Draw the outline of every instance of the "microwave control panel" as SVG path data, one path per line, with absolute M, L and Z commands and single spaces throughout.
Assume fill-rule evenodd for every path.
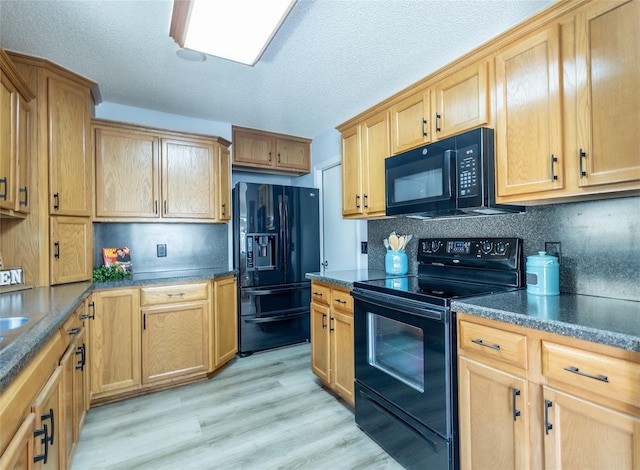
M 477 145 L 473 145 L 458 149 L 457 155 L 458 196 L 462 198 L 467 197 L 472 197 L 477 195 L 479 191 L 479 177 L 481 169 L 480 156 Z

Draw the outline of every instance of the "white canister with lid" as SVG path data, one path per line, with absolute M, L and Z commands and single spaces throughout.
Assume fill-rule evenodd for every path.
M 527 294 L 551 296 L 552 295 L 559 295 L 559 266 L 558 257 L 547 255 L 545 251 L 539 251 L 537 255 L 527 256 L 526 270 Z

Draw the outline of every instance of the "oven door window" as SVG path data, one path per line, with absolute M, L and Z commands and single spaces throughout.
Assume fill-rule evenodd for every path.
M 368 342 L 367 351 L 368 363 L 383 372 L 420 392 L 424 392 L 424 342 L 423 333 L 420 328 L 372 313 L 367 312 L 367 334 Z

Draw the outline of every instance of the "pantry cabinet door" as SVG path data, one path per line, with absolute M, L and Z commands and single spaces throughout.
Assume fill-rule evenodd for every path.
M 640 29 L 640 2 L 636 1 L 620 2 L 593 2 L 577 15 L 576 32 L 576 60 L 578 83 L 578 139 L 582 153 L 574 158 L 580 158 L 579 186 L 589 186 L 640 180 L 640 133 L 638 127 L 640 120 Z
M 91 160 L 88 156 L 88 144 L 90 140 L 90 97 L 89 90 L 78 86 L 61 78 L 49 77 L 47 81 L 48 101 L 49 176 L 50 198 L 50 214 L 57 215 L 91 216 Z
M 92 249 L 92 223 L 89 217 L 68 217 L 50 216 L 51 250 L 50 258 L 51 284 L 60 284 L 87 280 L 91 279 L 93 266 Z

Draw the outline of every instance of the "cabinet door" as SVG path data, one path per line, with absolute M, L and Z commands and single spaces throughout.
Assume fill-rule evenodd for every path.
M 90 122 L 90 101 L 89 90 L 71 83 L 61 78 L 49 77 L 47 81 L 48 101 L 48 129 L 50 208 L 50 214 L 61 215 L 91 216 L 91 165 L 87 153 L 87 144 L 90 140 L 89 132 Z
M 252 166 L 267 167 L 273 167 L 275 155 L 272 154 L 272 137 L 265 135 L 252 133 L 239 130 L 235 130 L 233 134 L 233 163 L 248 164 Z
M 34 446 L 35 414 L 31 412 L 24 420 L 2 455 L 0 457 L 0 469 L 9 470 L 29 470 L 33 468 Z
M 361 125 L 363 162 L 362 166 L 363 178 L 363 201 L 364 211 L 370 216 L 384 216 L 386 211 L 385 188 L 385 159 L 390 156 L 389 133 L 389 113 L 385 111 L 368 119 Z
M 634 1 L 618 2 L 592 2 L 577 17 L 577 38 L 576 43 L 578 87 L 578 133 L 579 145 L 584 154 L 580 156 L 580 186 L 587 186 L 640 180 L 640 134 L 637 127 L 640 122 L 640 55 L 637 48 L 640 43 L 640 2 Z
M 73 363 L 74 363 L 73 388 L 73 440 L 74 444 L 78 444 L 80 437 L 80 433 L 86 417 L 86 413 L 89 407 L 87 400 L 88 369 L 88 363 L 87 332 L 86 328 L 82 328 L 76 338 Z
M 63 416 L 57 423 L 60 429 L 60 434 L 63 438 L 64 444 L 61 454 L 61 468 L 67 468 L 70 464 L 73 453 L 74 445 L 73 435 L 74 423 L 73 419 L 74 403 L 74 393 L 73 386 L 75 371 L 75 351 L 76 343 L 74 340 L 67 349 L 60 362 L 60 368 L 62 369 L 61 392 L 61 413 Z
M 159 159 L 159 139 L 153 135 L 119 129 L 95 128 L 95 169 L 96 217 L 159 217 L 159 180 L 160 176 Z
M 336 392 L 352 405 L 355 403 L 354 386 L 355 373 L 354 370 L 354 342 L 353 319 L 353 313 L 349 314 L 341 312 L 334 311 L 330 320 L 331 348 L 331 372 L 332 385 Z
M 488 62 L 483 60 L 457 72 L 437 83 L 434 95 L 434 123 L 433 128 L 438 139 L 453 135 L 472 128 L 484 125 L 489 123 L 491 98 Z
M 17 91 L 6 75 L 0 71 L 0 208 L 4 208 L 13 210 L 15 205 L 15 176 L 16 154 L 15 155 Z
M 529 423 L 527 385 L 524 380 L 499 370 L 460 356 L 458 376 L 460 444 L 460 468 L 471 469 L 520 469 L 529 468 L 530 456 L 528 433 Z
M 626 470 L 637 469 L 640 462 L 640 418 L 620 413 L 547 387 L 543 385 L 545 424 L 544 448 L 545 458 L 545 469 L 581 468 Z
M 213 336 L 213 364 L 216 369 L 234 357 L 238 349 L 238 339 L 237 296 L 236 282 L 234 276 L 226 279 L 216 280 L 214 283 L 214 298 L 215 306 Z
M 28 103 L 20 96 L 18 96 L 17 107 L 18 114 L 17 117 L 16 151 L 17 161 L 17 190 L 15 206 L 15 210 L 24 213 L 30 213 L 30 163 L 31 153 L 30 144 L 31 140 L 30 133 L 30 108 Z
M 121 289 L 94 292 L 92 296 L 94 304 L 94 318 L 91 324 L 90 355 L 91 390 L 94 398 L 98 398 L 115 392 L 138 389 L 140 384 L 140 324 L 139 293 L 138 289 Z
M 50 220 L 51 242 L 51 284 L 59 284 L 91 279 L 93 262 L 92 255 L 92 224 L 90 218 L 80 217 L 68 217 L 52 216 Z
M 310 145 L 308 142 L 304 142 L 280 138 L 276 138 L 276 167 L 283 169 L 289 169 L 298 170 L 307 174 L 310 170 L 310 163 L 311 159 L 310 152 Z
M 310 311 L 311 359 L 311 366 L 313 373 L 317 375 L 325 384 L 330 384 L 330 338 L 329 332 L 330 308 L 313 302 L 312 301 Z
M 209 301 L 198 301 L 185 303 L 142 308 L 143 321 L 142 344 L 142 380 L 143 384 L 153 383 L 169 379 L 207 372 L 208 368 L 208 339 L 209 335 L 208 322 Z
M 342 210 L 343 216 L 358 215 L 363 213 L 362 188 L 362 169 L 360 126 L 354 126 L 354 127 L 342 133 Z
M 34 452 L 34 460 L 38 460 L 34 468 L 48 468 L 53 469 L 64 468 L 65 461 L 62 454 L 64 447 L 64 419 L 61 392 L 62 368 L 57 367 L 33 403 L 32 410 L 36 417 L 36 436 Z
M 218 221 L 229 221 L 231 218 L 231 172 L 230 153 L 228 149 L 218 145 L 218 155 L 217 180 L 218 184 L 217 205 L 219 212 L 217 216 Z
M 423 90 L 399 102 L 391 107 L 391 150 L 393 154 L 422 145 L 431 141 L 433 137 L 428 129 L 431 124 L 429 121 L 430 110 L 430 90 Z
M 216 219 L 216 207 L 215 202 L 216 196 L 215 177 L 216 157 L 214 143 L 194 140 L 162 139 L 163 189 L 163 217 L 177 218 Z
M 502 50 L 496 57 L 497 130 L 496 135 L 496 160 L 497 196 L 501 197 L 561 189 L 564 185 L 562 146 L 562 129 L 560 91 L 559 25 L 554 26 L 529 36 Z

